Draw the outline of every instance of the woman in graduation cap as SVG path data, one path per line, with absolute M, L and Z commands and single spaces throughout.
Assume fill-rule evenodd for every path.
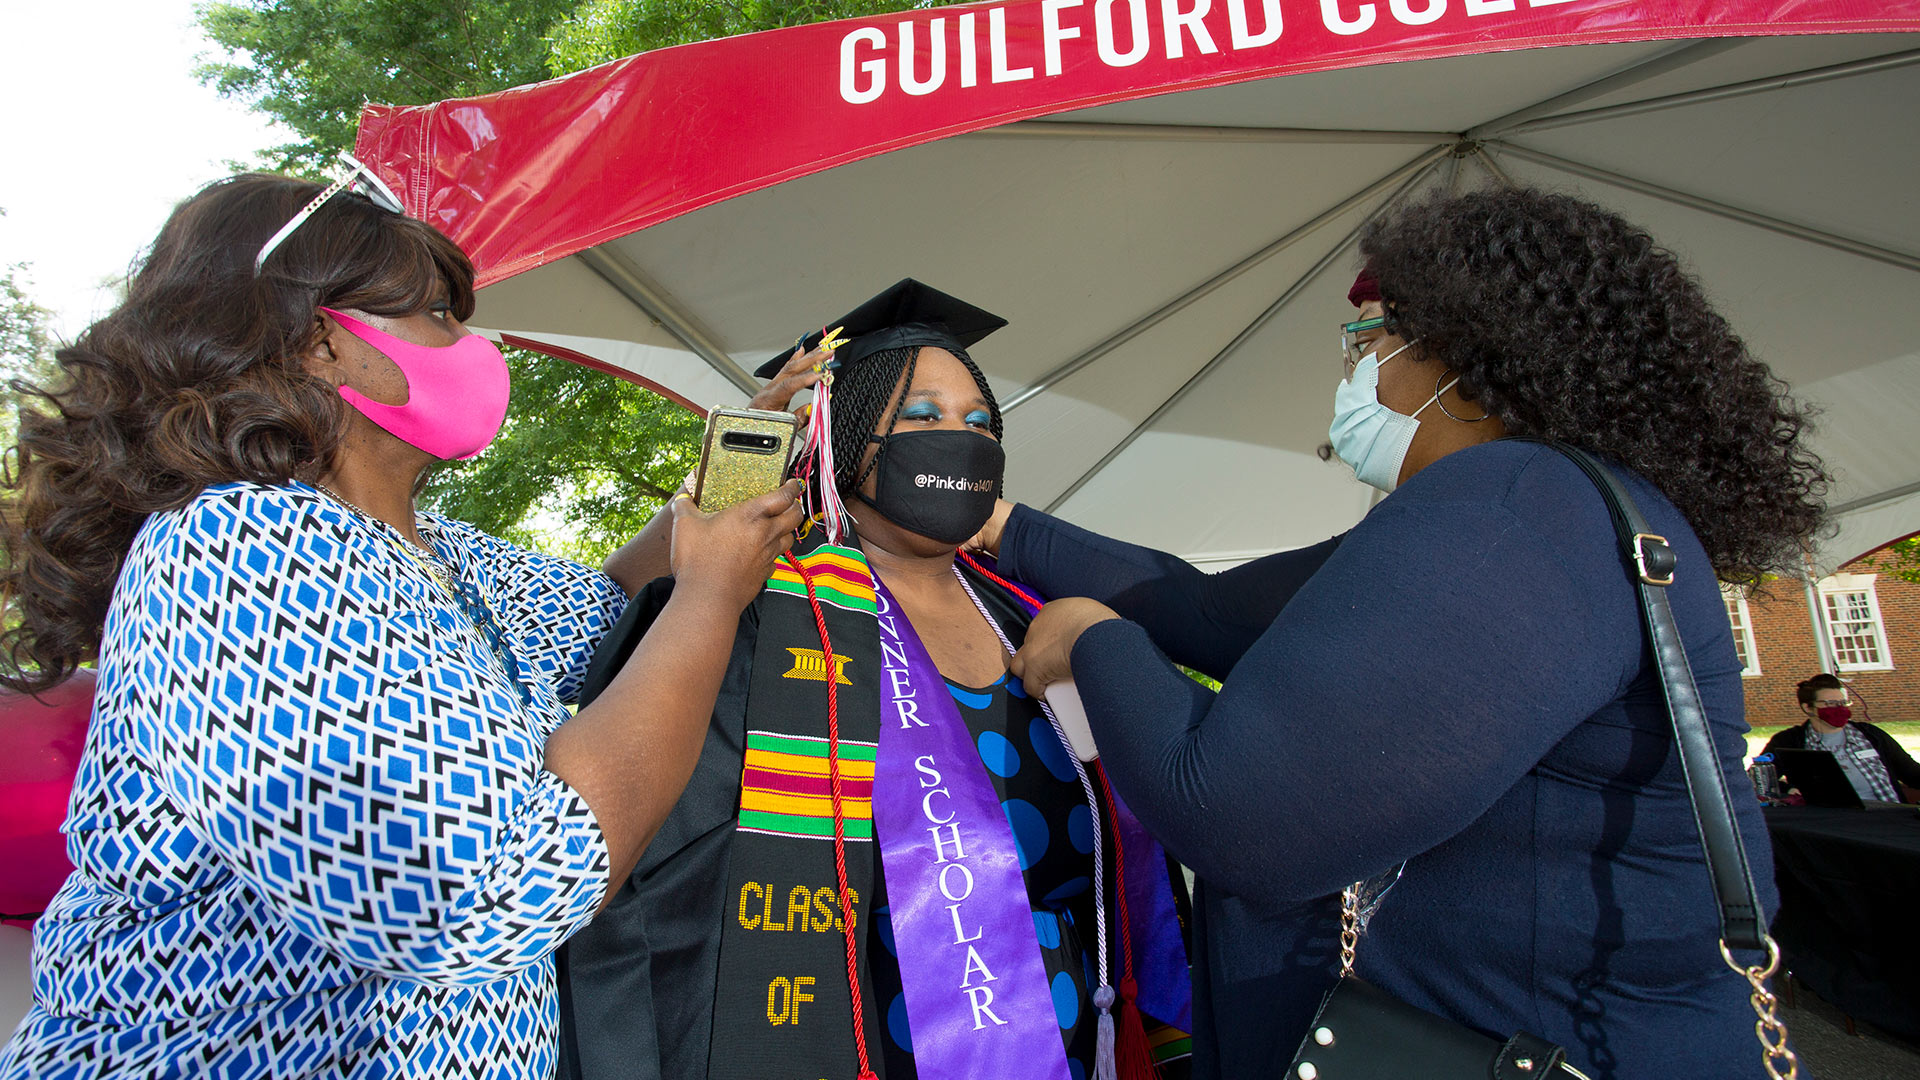
M 1004 470 L 999 406 L 966 349 L 1006 322 L 908 278 L 802 341 L 790 362 L 774 359 L 759 374 L 776 378 L 753 405 L 782 409 L 800 387 L 820 382 L 798 471 L 807 480 L 817 519 L 744 615 L 695 778 L 624 888 L 561 959 L 564 1074 L 579 1077 L 908 1077 L 1085 1079 L 1116 1058 L 1139 1075 L 1153 1056 L 1182 1057 L 1188 1016 L 1186 964 L 1165 857 L 1066 746 L 1049 714 L 1007 671 L 1037 598 L 955 552 L 991 514 Z M 667 578 L 640 595 L 595 662 L 613 671 L 672 590 Z M 842 343 L 827 367 L 811 352 L 822 340 Z

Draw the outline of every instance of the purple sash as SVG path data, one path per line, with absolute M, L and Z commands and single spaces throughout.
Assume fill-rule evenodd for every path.
M 956 705 L 925 648 L 876 574 L 875 583 L 884 678 L 876 772 L 873 809 L 918 1074 L 926 1080 L 982 1080 L 993 1076 L 1071 1080 L 1012 833 Z

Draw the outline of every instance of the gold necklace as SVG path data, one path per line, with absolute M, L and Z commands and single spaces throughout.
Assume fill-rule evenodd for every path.
M 404 540 L 390 524 L 359 507 L 316 479 L 311 485 L 361 518 L 376 524 L 376 531 L 396 547 L 450 597 L 457 596 L 452 574 L 437 553 L 422 552 L 415 544 Z
M 477 637 L 494 661 L 496 674 L 517 690 L 523 703 L 529 702 L 529 691 L 519 678 L 519 668 L 491 623 L 484 591 L 477 582 L 473 586 L 480 612 L 475 612 L 456 585 L 451 570 L 437 553 L 422 553 L 416 545 L 406 541 L 390 524 L 364 510 L 316 480 L 311 485 L 359 517 L 375 525 L 375 530 L 427 575 L 464 614 L 469 631 Z M 430 523 L 417 521 L 417 526 L 435 534 L 439 530 Z

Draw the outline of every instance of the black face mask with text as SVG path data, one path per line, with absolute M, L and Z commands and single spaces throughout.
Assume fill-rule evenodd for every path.
M 1000 491 L 1005 465 L 1005 451 L 996 440 L 969 430 L 910 431 L 870 439 L 881 444 L 875 467 L 875 493 L 869 502 L 894 523 L 914 533 L 955 546 L 972 537 L 990 518 Z

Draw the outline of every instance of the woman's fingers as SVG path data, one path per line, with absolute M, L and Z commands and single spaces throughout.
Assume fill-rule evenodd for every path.
M 790 546 L 793 532 L 799 528 L 805 517 L 804 507 L 799 500 L 803 489 L 802 481 L 790 479 L 774 492 L 761 498 L 761 512 L 769 523 L 765 536 L 772 558 Z
M 769 492 L 745 501 L 743 505 L 759 516 L 772 518 L 778 517 L 793 508 L 802 489 L 800 479 L 788 479 L 778 487 Z
M 1086 598 L 1067 598 L 1046 604 L 1028 627 L 1022 648 L 1013 656 L 1009 668 L 1030 692 L 1044 696 L 1046 688 L 1056 682 L 1072 678 L 1071 659 L 1074 647 L 1087 628 L 1098 622 L 1119 617 L 1104 605 Z
M 1048 604 L 1028 628 L 1023 644 L 1010 661 L 1010 670 L 1030 693 L 1044 695 L 1046 687 L 1070 675 L 1070 659 L 1073 640 L 1077 640 L 1077 632 L 1069 639 L 1063 639 L 1068 632 L 1061 618 L 1048 616 L 1054 605 Z
M 965 550 L 985 553 L 998 558 L 1002 534 L 1015 504 L 1003 499 L 996 499 L 994 511 L 988 520 L 976 534 L 962 545 Z
M 803 353 L 797 346 L 791 358 L 774 377 L 749 403 L 749 407 L 778 411 L 787 410 L 793 397 L 799 392 L 820 382 L 833 355 L 831 350 L 815 350 Z
M 789 481 L 776 490 L 715 513 L 703 513 L 687 499 L 675 499 L 671 508 L 674 515 L 672 562 L 674 575 L 683 585 L 716 590 L 730 602 L 744 607 L 763 585 L 777 555 L 789 545 L 791 535 L 804 516 L 797 499 L 800 491 L 799 481 Z

